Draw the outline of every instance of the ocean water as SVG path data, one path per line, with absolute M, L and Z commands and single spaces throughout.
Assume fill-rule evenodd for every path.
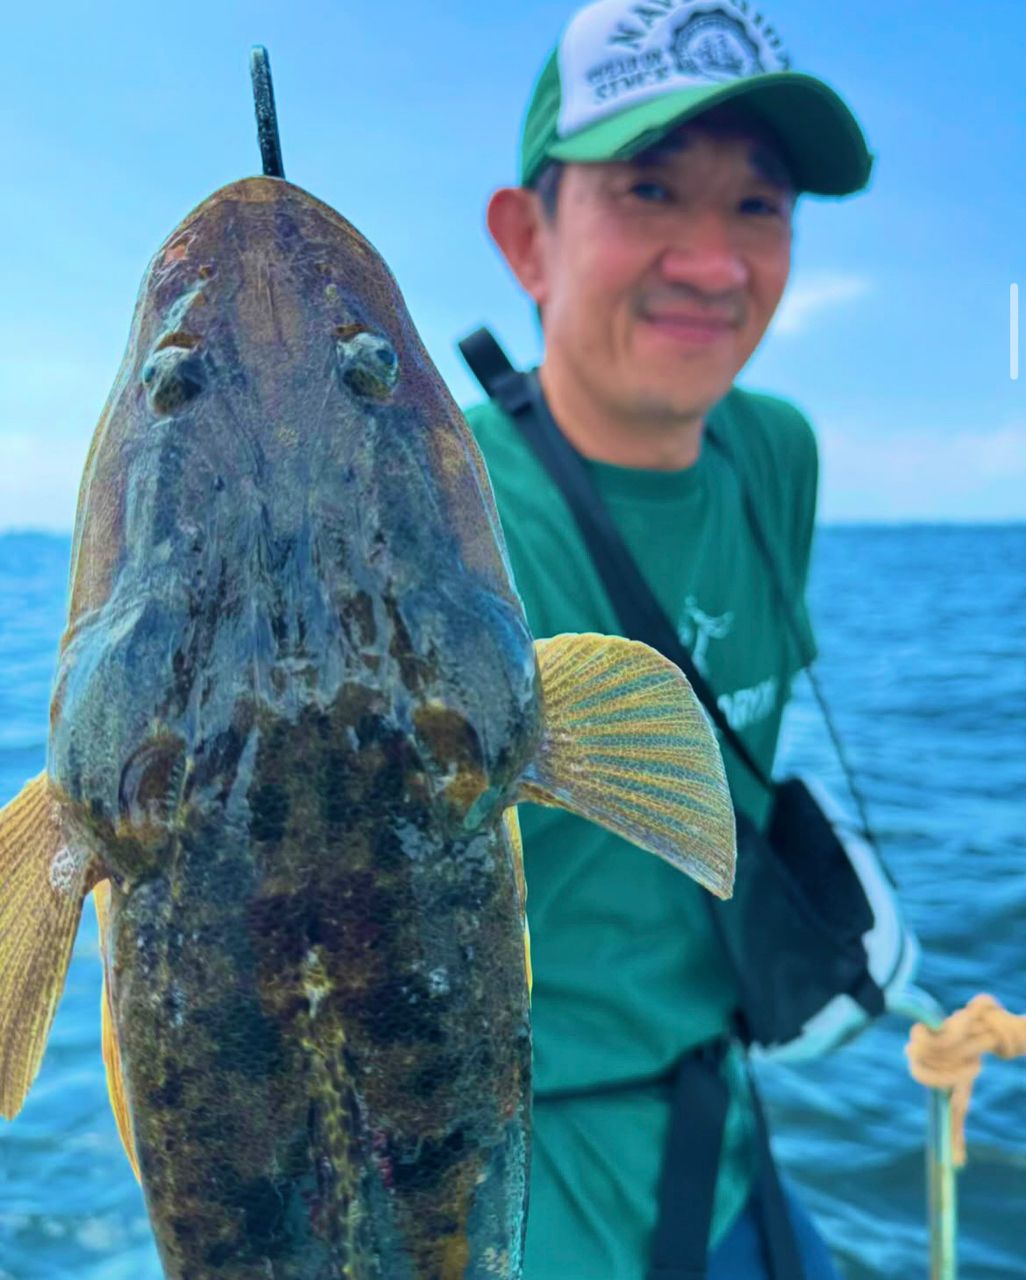
M 921 980 L 950 1010 L 984 989 L 1018 1012 L 1026 1012 L 1026 527 L 835 527 L 819 531 L 810 593 L 821 653 L 819 674 L 868 801 L 870 814 L 924 949 Z M 93 910 L 87 906 L 43 1068 L 25 1108 L 12 1126 L 0 1121 L 0 1280 L 160 1280 L 142 1197 L 120 1148 L 107 1102 L 99 1044 L 100 975 Z M 778 1154 L 829 1238 L 847 1280 L 926 1277 L 928 1256 L 924 1166 L 926 1094 L 908 1077 L 903 1052 L 907 1028 L 887 1018 L 853 1045 L 815 1064 L 762 1070 Z M 0 536 L 0 804 L 44 765 L 49 688 L 66 605 L 67 540 L 33 535 Z M 987 1060 L 969 1119 L 969 1165 L 959 1178 L 961 1280 L 1026 1279 L 1026 1063 Z M 803 681 L 785 723 L 781 764 L 815 773 L 840 792 L 844 787 L 819 715 Z

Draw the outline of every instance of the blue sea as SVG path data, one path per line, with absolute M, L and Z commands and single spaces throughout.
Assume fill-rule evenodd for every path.
M 820 647 L 819 676 L 868 800 L 870 814 L 925 952 L 920 979 L 950 1010 L 984 989 L 1018 1012 L 1026 1012 L 1026 525 L 1009 526 L 826 527 L 818 535 L 810 592 Z M 22 1113 L 12 1126 L 0 1121 L 0 1280 L 160 1280 L 141 1194 L 122 1154 L 107 1103 L 99 1043 L 100 974 L 94 914 L 87 906 L 42 1072 Z M 763 1069 L 777 1152 L 829 1239 L 847 1280 L 926 1278 L 928 1256 L 924 1162 L 926 1095 L 908 1076 L 903 1051 L 907 1027 L 889 1018 L 852 1045 L 809 1066 Z M 65 610 L 68 540 L 34 535 L 0 536 L 0 804 L 44 766 L 50 681 Z M 1026 1279 L 1026 1063 L 987 1060 L 969 1119 L 969 1165 L 959 1178 L 961 1280 Z M 843 782 L 821 720 L 803 681 L 785 724 L 781 765 L 814 772 L 839 791 Z

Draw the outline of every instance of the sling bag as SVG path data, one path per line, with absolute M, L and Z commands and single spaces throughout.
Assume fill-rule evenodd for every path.
M 460 343 L 460 350 L 490 396 L 508 413 L 566 500 L 625 635 L 650 645 L 681 668 L 723 740 L 774 801 L 765 833 L 736 807 L 738 858 L 733 898 L 723 904 L 709 899 L 720 936 L 737 974 L 740 993 L 739 1030 L 745 1044 L 781 1057 L 803 1057 L 826 1051 L 853 1037 L 908 987 L 919 958 L 915 938 L 901 920 L 894 884 L 883 863 L 867 824 L 848 821 L 817 785 L 799 777 L 773 782 L 728 722 L 716 698 L 647 585 L 595 487 L 583 459 L 553 422 L 536 375 L 517 372 L 488 330 L 480 330 Z M 800 654 L 803 647 L 784 587 L 746 485 L 739 475 L 746 517 Z M 737 468 L 720 434 L 706 430 L 711 443 Z

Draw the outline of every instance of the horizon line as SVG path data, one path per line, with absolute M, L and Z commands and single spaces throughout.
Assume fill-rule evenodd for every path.
M 974 516 L 970 517 L 898 516 L 847 516 L 816 519 L 815 528 L 846 527 L 886 527 L 893 528 L 916 527 L 951 527 L 1006 528 L 1026 525 L 1026 514 L 992 517 Z M 0 527 L 0 537 L 48 537 L 56 539 L 67 539 L 73 536 L 74 528 L 61 528 L 12 525 Z

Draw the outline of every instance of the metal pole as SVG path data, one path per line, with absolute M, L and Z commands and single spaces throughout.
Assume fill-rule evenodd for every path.
M 930 1280 L 957 1280 L 957 1192 L 951 1144 L 951 1119 L 950 1090 L 929 1089 L 929 1134 L 927 1166 L 930 1236 Z
M 928 1089 L 927 1191 L 930 1244 L 930 1280 L 957 1280 L 957 1189 L 952 1147 L 951 1114 L 951 1092 L 944 1089 Z M 889 1007 L 890 1011 L 903 1014 L 913 1021 L 920 1021 L 935 1030 L 944 1022 L 943 1009 L 933 997 L 917 988 L 908 988 L 903 999 Z
M 268 53 L 266 47 L 257 45 L 252 48 L 250 59 L 250 65 L 258 132 L 258 138 L 265 176 L 285 178 Z

